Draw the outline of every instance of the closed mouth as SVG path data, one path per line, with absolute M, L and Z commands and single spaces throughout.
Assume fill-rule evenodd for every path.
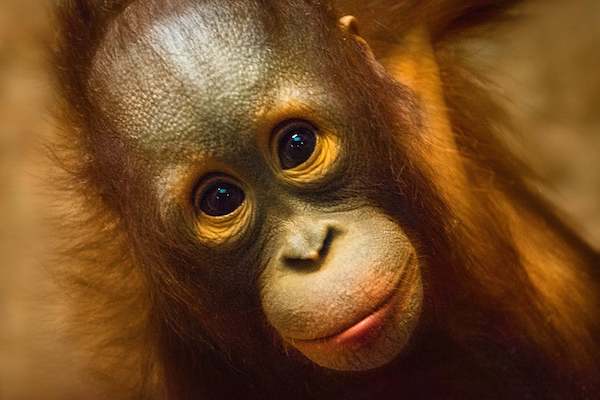
M 334 334 L 314 339 L 300 339 L 288 338 L 288 341 L 296 347 L 303 347 L 307 346 L 311 347 L 334 346 L 357 345 L 368 342 L 370 338 L 373 338 L 381 329 L 390 313 L 395 307 L 393 307 L 405 294 L 406 290 L 403 290 L 402 283 L 406 281 L 407 277 L 406 268 L 412 259 L 412 256 L 407 258 L 404 266 L 405 270 L 396 284 L 387 296 L 375 307 L 366 315 Z

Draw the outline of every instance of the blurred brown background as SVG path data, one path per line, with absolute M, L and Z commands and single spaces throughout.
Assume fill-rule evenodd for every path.
M 46 75 L 43 46 L 52 36 L 46 13 L 50 0 L 0 0 L 0 400 L 34 399 L 95 399 L 90 382 L 83 379 L 77 360 L 60 328 L 53 324 L 40 294 L 48 278 L 45 269 L 44 245 L 52 233 L 42 221 L 47 213 L 41 187 L 52 182 L 52 176 L 46 173 L 39 150 L 43 138 L 52 134 L 52 124 L 46 110 L 52 99 Z M 526 17 L 507 32 L 499 33 L 493 43 L 477 43 L 474 47 L 482 67 L 495 77 L 501 95 L 506 98 L 521 132 L 522 152 L 549 183 L 544 190 L 564 211 L 578 230 L 596 247 L 600 249 L 600 59 L 597 53 L 600 49 L 600 2 L 596 0 L 569 1 L 544 1 L 527 8 Z

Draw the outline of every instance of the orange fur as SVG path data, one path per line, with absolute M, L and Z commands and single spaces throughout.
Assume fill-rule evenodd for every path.
M 402 170 L 421 170 L 444 206 L 431 200 L 430 218 L 439 217 L 439 227 L 428 227 L 432 236 L 443 233 L 457 241 L 443 275 L 430 283 L 429 289 L 441 293 L 432 309 L 457 341 L 468 343 L 486 334 L 475 320 L 482 313 L 490 311 L 492 320 L 516 335 L 503 339 L 543 353 L 541 358 L 569 380 L 568 385 L 581 386 L 579 396 L 584 397 L 599 388 L 600 322 L 599 255 L 576 236 L 535 193 L 528 172 L 503 146 L 500 139 L 507 119 L 475 76 L 463 65 L 463 55 L 452 46 L 465 33 L 506 15 L 503 11 L 516 1 L 408 1 L 373 0 L 366 3 L 338 0 L 335 5 L 341 10 L 336 17 L 350 12 L 358 17 L 360 34 L 372 48 L 374 56 L 395 80 L 412 91 L 421 107 L 424 128 L 420 137 L 407 140 L 396 133 L 391 139 L 394 147 L 412 156 L 409 165 L 394 159 L 399 189 L 404 187 Z M 66 236 L 59 279 L 67 284 L 74 313 L 74 336 L 90 351 L 94 366 L 115 379 L 116 397 L 163 398 L 165 388 L 166 362 L 177 357 L 161 354 L 155 313 L 160 306 L 154 299 L 157 290 L 145 277 L 146 269 L 135 252 L 137 237 L 119 213 L 119 199 L 112 196 L 105 177 L 89 152 L 92 142 L 86 134 L 90 105 L 84 89 L 91 57 L 111 19 L 129 2 L 103 2 L 103 7 L 90 0 L 64 3 L 58 16 L 61 28 L 57 36 L 57 89 L 64 99 L 57 114 L 65 127 L 66 148 L 58 149 L 70 202 L 79 200 L 59 223 Z M 194 296 L 167 271 L 161 279 L 180 303 L 203 315 L 200 305 L 193 304 Z M 452 261 L 458 254 L 465 260 L 459 269 Z M 448 288 L 446 278 L 461 285 Z M 436 267 L 444 266 L 444 260 L 436 260 Z M 176 333 L 184 337 L 190 333 L 183 330 Z M 432 276 L 441 271 L 428 271 Z

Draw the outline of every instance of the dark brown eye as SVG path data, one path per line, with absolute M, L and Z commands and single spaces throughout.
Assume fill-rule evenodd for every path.
M 244 201 L 245 197 L 244 193 L 241 188 L 232 183 L 221 180 L 210 184 L 204 191 L 201 196 L 199 207 L 201 211 L 210 216 L 216 217 L 230 214 L 240 207 Z
M 279 136 L 277 147 L 278 155 L 280 162 L 281 168 L 285 170 L 294 168 L 302 164 L 308 160 L 315 150 L 317 139 L 317 132 L 316 128 L 307 122 L 303 121 L 294 121 L 283 128 L 282 132 Z

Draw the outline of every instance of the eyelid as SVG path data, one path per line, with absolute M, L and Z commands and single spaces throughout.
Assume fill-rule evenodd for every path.
M 248 231 L 253 222 L 254 216 L 254 197 L 252 193 L 242 181 L 230 175 L 217 172 L 212 172 L 207 174 L 198 181 L 193 191 L 195 220 L 196 232 L 200 241 L 204 244 L 210 247 L 221 247 L 235 243 Z M 222 216 L 211 216 L 201 211 L 199 206 L 206 191 L 216 182 L 225 181 L 240 188 L 244 194 L 244 199 L 240 206 L 230 213 Z
M 277 168 L 277 172 L 288 182 L 294 185 L 303 186 L 317 185 L 322 183 L 330 173 L 338 158 L 341 145 L 340 137 L 331 131 L 325 130 L 313 123 L 307 120 L 298 118 L 299 119 L 288 119 L 277 125 L 273 132 L 270 147 L 271 158 Z M 314 150 L 310 157 L 304 162 L 295 167 L 287 169 L 282 168 L 278 152 L 279 150 L 279 141 L 283 134 L 287 134 L 297 124 L 304 127 L 308 126 L 315 131 L 316 141 Z
M 220 182 L 225 182 L 236 186 L 240 188 L 244 193 L 246 192 L 243 186 L 235 179 L 225 174 L 215 172 L 211 172 L 202 177 L 199 181 L 195 186 L 192 192 L 192 203 L 194 207 L 196 213 L 201 213 L 200 208 L 201 203 L 203 198 L 206 193 L 215 183 Z
M 272 142 L 281 137 L 281 136 L 289 131 L 291 127 L 296 127 L 300 126 L 303 127 L 307 126 L 313 129 L 318 133 L 318 129 L 316 125 L 307 120 L 299 118 L 290 118 L 292 119 L 287 119 L 281 122 L 274 127 L 272 131 L 273 132 L 272 137 Z
M 305 101 L 300 98 L 296 99 L 289 95 L 285 95 L 274 100 L 271 106 L 260 108 L 255 115 L 256 122 L 257 144 L 267 158 L 271 161 L 273 139 L 276 133 L 287 123 L 291 121 L 310 121 L 316 127 L 320 126 L 321 119 L 318 115 L 316 107 L 310 105 L 312 101 Z M 272 162 L 272 167 L 277 168 L 276 163 Z
M 295 118 L 286 120 L 285 120 L 278 124 L 274 129 L 271 137 L 270 148 L 271 153 L 274 160 L 279 169 L 283 170 L 280 159 L 278 155 L 280 140 L 291 131 L 296 128 L 301 127 L 308 127 L 315 132 L 317 142 L 318 142 L 319 130 L 317 126 L 306 120 Z

